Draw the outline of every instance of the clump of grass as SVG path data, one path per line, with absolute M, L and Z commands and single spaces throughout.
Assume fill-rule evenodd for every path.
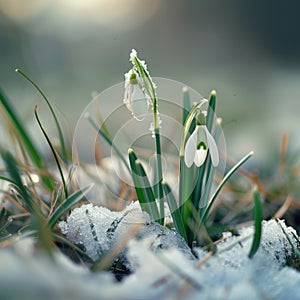
M 8 240 L 13 234 L 22 232 L 36 237 L 40 246 L 50 253 L 55 245 L 56 240 L 68 244 L 69 242 L 59 235 L 56 226 L 57 222 L 76 204 L 83 199 L 85 194 L 92 186 L 88 186 L 81 190 L 77 189 L 71 178 L 63 174 L 70 174 L 68 157 L 70 157 L 67 152 L 62 131 L 55 113 L 49 101 L 40 89 L 26 74 L 17 69 L 19 73 L 35 86 L 45 100 L 49 108 L 57 126 L 60 138 L 60 147 L 55 147 L 43 126 L 38 116 L 37 107 L 34 108 L 34 114 L 37 122 L 48 144 L 56 165 L 57 170 L 53 169 L 53 162 L 45 163 L 49 160 L 41 154 L 35 142 L 28 132 L 13 106 L 4 92 L 0 90 L 0 109 L 3 120 L 7 120 L 6 126 L 10 141 L 14 147 L 6 148 L 0 146 L 0 154 L 5 166 L 1 171 L 0 180 L 8 184 L 7 189 L 1 191 L 2 199 L 0 206 L 0 240 Z M 72 245 L 77 250 L 81 250 Z

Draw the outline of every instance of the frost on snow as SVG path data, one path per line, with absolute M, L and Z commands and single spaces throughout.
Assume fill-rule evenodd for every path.
M 157 223 L 151 221 L 147 213 L 142 212 L 138 202 L 133 202 L 124 210 L 120 212 L 115 212 L 103 207 L 94 206 L 91 204 L 84 205 L 79 208 L 75 208 L 67 219 L 68 220 L 58 223 L 63 234 L 72 242 L 76 244 L 83 245 L 86 253 L 91 259 L 95 261 L 105 254 L 123 239 L 127 237 L 131 229 L 135 226 L 140 226 L 138 231 L 136 237 L 141 239 L 147 236 L 154 236 L 152 247 L 154 249 L 165 249 L 172 246 L 184 252 L 188 257 L 192 257 L 191 252 L 181 236 L 175 231 L 163 227 Z
M 167 249 L 159 251 L 153 251 L 153 245 L 157 233 L 147 235 L 139 239 L 133 239 L 128 243 L 127 258 L 134 269 L 133 273 L 125 278 L 121 283 L 117 283 L 111 274 L 104 272 L 91 273 L 88 269 L 73 263 L 61 253 L 54 253 L 54 260 L 34 251 L 32 241 L 22 239 L 12 247 L 0 250 L 0 257 L 2 264 L 0 271 L 0 290 L 1 299 L 73 299 L 173 299 L 244 299 L 288 299 L 294 300 L 299 299 L 300 289 L 300 272 L 286 266 L 286 257 L 291 251 L 291 246 L 281 228 L 275 221 L 263 222 L 263 232 L 261 246 L 251 261 L 248 256 L 253 236 L 253 227 L 243 228 L 240 232 L 240 236 L 231 236 L 225 233 L 223 242 L 218 245 L 218 252 L 198 269 L 197 265 L 207 253 L 198 247 L 199 259 L 192 260 L 174 244 Z M 137 204 L 133 203 L 124 212 L 110 212 L 102 208 L 85 205 L 74 210 L 66 222 L 61 222 L 61 227 L 68 237 L 82 243 L 87 246 L 89 242 L 95 244 L 96 235 L 101 249 L 110 248 L 107 236 L 102 239 L 99 229 L 109 229 L 114 220 L 118 220 L 128 211 L 115 231 L 114 238 L 117 239 L 123 235 L 128 224 L 139 221 L 141 216 L 145 218 L 143 222 L 148 225 L 147 215 L 141 214 Z M 282 226 L 292 242 L 296 242 L 292 235 L 294 230 L 280 221 Z M 90 232 L 91 227 L 90 222 L 95 222 L 95 234 Z M 82 235 L 75 233 L 82 225 Z M 165 242 L 172 239 L 168 232 Z M 102 226 L 96 224 L 101 218 Z M 86 210 L 90 210 L 90 216 L 86 215 Z M 97 256 L 97 250 L 90 251 Z M 75 221 L 77 215 L 80 222 Z

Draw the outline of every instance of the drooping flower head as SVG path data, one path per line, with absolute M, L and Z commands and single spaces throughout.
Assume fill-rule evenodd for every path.
M 156 95 L 155 90 L 156 86 L 153 82 L 147 69 L 146 63 L 138 58 L 136 50 L 132 49 L 130 56 L 130 61 L 133 66 L 125 75 L 125 87 L 124 98 L 123 100 L 126 106 L 132 113 L 135 118 L 139 119 L 139 115 L 140 116 L 148 112 L 149 106 L 154 104 L 154 99 L 156 99 Z

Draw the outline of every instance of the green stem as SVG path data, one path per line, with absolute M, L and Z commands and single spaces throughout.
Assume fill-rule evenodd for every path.
M 160 204 L 160 214 L 161 220 L 164 220 L 164 200 L 162 183 L 163 179 L 162 169 L 161 154 L 160 130 L 159 126 L 158 105 L 157 98 L 154 86 L 151 78 L 148 72 L 144 68 L 139 59 L 136 56 L 133 61 L 133 62 L 137 69 L 140 75 L 143 80 L 146 92 L 150 98 L 151 102 L 153 106 L 153 116 L 154 120 L 153 121 L 155 137 L 156 154 L 157 158 L 156 157 L 157 169 L 157 177 L 158 182 L 154 186 L 155 195 L 158 199 Z
M 158 182 L 156 184 L 155 182 L 156 190 L 156 197 L 158 197 L 159 201 L 160 213 L 160 217 L 163 221 L 164 219 L 164 201 L 162 184 L 163 178 L 162 170 L 161 151 L 160 135 L 159 128 L 155 128 L 155 138 L 156 150 L 157 174 L 158 175 L 157 178 Z

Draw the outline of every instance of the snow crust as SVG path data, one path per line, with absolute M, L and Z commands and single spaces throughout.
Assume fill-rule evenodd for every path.
M 84 246 L 87 254 L 97 260 L 100 251 L 109 251 L 113 244 L 124 237 L 132 224 L 141 224 L 139 238 L 133 238 L 127 243 L 126 257 L 134 273 L 125 277 L 122 282 L 117 282 L 112 274 L 105 272 L 92 273 L 86 266 L 75 264 L 60 252 L 54 253 L 53 260 L 41 253 L 36 253 L 33 239 L 18 238 L 12 247 L 0 249 L 0 299 L 134 299 L 252 299 L 299 299 L 300 291 L 300 272 L 286 266 L 286 257 L 292 253 L 292 247 L 283 232 L 282 227 L 296 247 L 296 242 L 292 234 L 296 232 L 280 220 L 281 227 L 275 220 L 264 221 L 261 245 L 253 260 L 248 258 L 253 236 L 253 226 L 241 229 L 238 236 L 232 236 L 228 233 L 224 234 L 223 241 L 217 245 L 217 252 L 200 267 L 198 265 L 208 253 L 202 249 L 197 247 L 198 258 L 191 259 L 189 252 L 182 246 L 180 238 L 172 231 L 166 229 L 163 235 L 162 226 L 150 222 L 148 216 L 142 213 L 137 203 L 133 203 L 122 212 L 112 212 L 104 208 L 94 206 L 90 204 L 74 209 L 68 219 L 59 225 L 68 239 Z M 107 231 L 115 220 L 119 220 L 123 217 L 114 231 Z

